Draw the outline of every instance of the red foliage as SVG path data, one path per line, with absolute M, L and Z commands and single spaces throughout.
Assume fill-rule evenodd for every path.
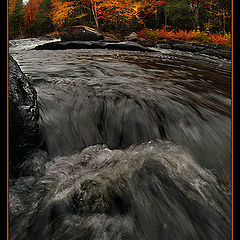
M 26 25 L 30 25 L 33 20 L 35 20 L 37 12 L 38 12 L 38 10 L 40 3 L 44 0 L 30 0 L 27 4 L 26 8 L 25 19 L 26 19 L 25 22 Z
M 141 30 L 142 31 L 137 32 L 138 36 L 151 41 L 157 41 L 163 39 L 177 39 L 185 41 L 202 42 L 211 42 L 225 44 L 231 44 L 231 35 L 225 35 L 223 36 L 219 34 L 214 34 L 203 32 L 192 30 L 188 31 L 184 30 L 177 30 L 179 31 L 173 30 L 169 30 L 167 29 L 171 27 L 166 25 L 164 28 L 155 30 L 147 29 L 146 28 Z

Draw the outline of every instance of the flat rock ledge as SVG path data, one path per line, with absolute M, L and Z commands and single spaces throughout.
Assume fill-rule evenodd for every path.
M 113 42 L 109 42 L 102 40 L 104 41 L 64 41 L 52 42 L 37 46 L 34 50 L 55 50 L 78 49 L 101 49 L 120 50 L 137 51 L 152 52 L 156 52 L 160 49 L 171 49 L 194 53 L 201 54 L 223 58 L 230 60 L 231 58 L 231 47 L 219 44 L 195 43 L 191 43 L 178 40 L 164 40 L 160 42 L 156 43 L 145 42 L 141 41 L 133 41 Z
M 76 49 L 101 49 L 120 50 L 137 51 L 141 51 L 152 52 L 157 51 L 144 46 L 138 43 L 128 41 L 122 42 L 117 42 L 91 41 L 60 41 L 58 42 L 52 42 L 41 45 L 40 45 L 34 48 L 37 50 L 55 50 Z
M 154 46 L 159 49 L 172 49 L 177 50 L 184 51 L 212 56 L 228 59 L 231 59 L 231 46 L 224 45 L 220 44 L 200 43 L 196 43 L 186 42 L 178 40 L 166 40 L 166 39 L 158 43 Z

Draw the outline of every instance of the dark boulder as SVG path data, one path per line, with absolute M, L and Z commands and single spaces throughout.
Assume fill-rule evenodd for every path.
M 67 28 L 63 32 L 61 36 L 61 40 L 64 41 L 94 41 L 103 40 L 104 38 L 104 37 L 100 32 L 95 29 L 85 26 L 71 26 Z
M 23 74 L 23 73 L 17 63 L 12 56 L 9 56 L 9 159 L 10 175 L 15 174 L 14 170 L 18 165 L 22 163 L 24 155 L 29 151 L 39 147 L 42 141 L 39 129 L 38 121 L 39 117 L 39 109 L 37 101 L 37 94 L 35 89 L 31 85 L 27 76 Z

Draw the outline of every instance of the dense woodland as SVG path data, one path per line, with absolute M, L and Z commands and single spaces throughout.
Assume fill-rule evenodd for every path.
M 186 40 L 191 39 L 191 35 L 200 40 L 205 41 L 213 41 L 225 43 L 230 43 L 231 35 L 231 0 L 199 0 L 195 1 L 189 0 L 30 0 L 25 4 L 20 0 L 9 0 L 8 8 L 9 14 L 9 39 L 28 37 L 33 37 L 45 35 L 50 33 L 57 34 L 67 27 L 77 25 L 85 25 L 96 28 L 104 32 L 114 34 L 120 37 L 125 36 L 135 31 L 140 36 L 145 38 L 154 39 L 158 35 L 167 38 L 178 38 Z

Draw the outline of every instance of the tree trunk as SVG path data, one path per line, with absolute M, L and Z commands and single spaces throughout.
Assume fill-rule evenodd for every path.
M 195 17 L 196 25 L 198 28 L 199 26 L 199 10 L 197 6 L 196 11 Z
M 96 25 L 97 29 L 99 29 L 99 25 L 97 17 L 96 4 L 96 2 L 93 3 L 93 0 L 91 0 L 92 10 L 92 11 Z
M 225 9 L 223 9 L 223 30 L 224 36 L 226 33 L 226 28 L 225 15 Z

